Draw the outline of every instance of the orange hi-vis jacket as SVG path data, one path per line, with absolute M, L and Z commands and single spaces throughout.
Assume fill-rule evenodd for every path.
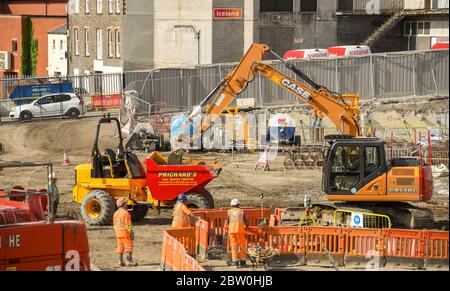
M 192 212 L 184 203 L 178 202 L 175 207 L 174 209 L 172 227 L 180 228 L 183 227 L 190 227 L 191 225 L 190 221 L 189 216 Z
M 244 210 L 239 208 L 233 208 L 228 210 L 228 230 L 229 234 L 244 233 L 245 231 L 246 221 L 245 217 Z
M 117 237 L 120 238 L 127 237 L 131 235 L 132 230 L 131 217 L 130 213 L 126 210 L 122 208 L 120 208 L 114 213 L 113 220 L 113 224 L 116 234 Z

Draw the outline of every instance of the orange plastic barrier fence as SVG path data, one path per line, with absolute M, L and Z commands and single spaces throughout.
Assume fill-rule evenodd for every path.
M 172 236 L 176 241 L 180 242 L 190 255 L 194 255 L 196 250 L 195 233 L 195 229 L 191 227 L 192 228 L 177 228 L 166 230 L 170 236 Z
M 404 257 L 419 258 L 423 258 L 424 245 L 423 232 L 421 231 L 408 230 L 398 229 L 383 229 L 383 233 L 385 249 L 385 256 Z
M 195 231 L 196 251 L 197 257 L 201 258 L 202 259 L 206 259 L 206 256 L 209 243 L 209 229 L 208 222 L 204 220 L 198 220 L 195 226 Z
M 161 261 L 161 270 L 186 271 L 204 271 L 204 268 L 199 265 L 199 264 L 189 253 L 194 254 L 195 250 L 193 251 L 191 246 L 195 244 L 194 228 L 178 228 L 164 231 L 163 238 Z
M 322 257 L 331 255 L 337 264 L 348 266 L 354 263 L 368 267 L 382 267 L 390 263 L 406 262 L 411 266 L 421 267 L 435 265 L 439 267 L 448 266 L 449 240 L 449 231 L 430 231 L 395 229 L 365 229 L 337 227 L 307 226 L 270 226 L 260 227 L 256 226 L 261 220 L 261 209 L 245 209 L 250 225 L 246 230 L 246 248 L 257 245 L 262 247 L 267 246 L 277 249 L 281 255 L 297 255 L 305 264 L 309 260 L 320 261 Z M 171 229 L 164 232 L 161 264 L 163 269 L 168 270 L 204 270 L 192 256 L 197 254 L 197 258 L 207 258 L 207 252 L 208 248 L 215 245 L 219 236 L 227 237 L 223 230 L 227 214 L 225 210 L 202 210 L 195 213 L 206 220 L 198 220 L 195 227 L 187 228 Z M 270 217 L 270 211 L 266 208 L 263 212 L 263 217 Z M 230 253 L 230 247 L 227 240 L 227 252 Z
M 227 210 L 230 208 L 223 208 L 219 210 L 194 210 L 196 215 L 200 217 L 208 222 L 209 230 L 209 246 L 216 246 L 219 242 L 219 240 L 223 238 L 224 234 L 224 228 L 227 217 Z M 248 226 L 256 226 L 261 223 L 262 219 L 266 219 L 266 222 L 268 222 L 270 217 L 271 210 L 268 208 L 262 210 L 260 209 L 246 209 L 244 208 Z
M 122 94 L 118 93 L 118 94 L 97 95 L 95 95 L 91 96 L 91 100 L 92 108 L 99 109 L 118 108 L 121 106 L 121 102 Z
M 370 252 L 378 252 L 382 255 L 384 255 L 384 249 L 382 245 L 383 241 L 382 236 L 382 229 L 368 229 L 344 228 L 343 231 L 345 235 L 345 251 L 346 256 L 355 257 L 364 257 Z
M 433 259 L 448 259 L 449 249 L 449 233 L 444 231 L 424 231 L 424 258 Z
M 268 227 L 266 230 L 267 235 L 266 237 L 268 246 L 278 250 L 282 254 L 305 254 L 305 240 L 304 232 L 302 227 L 290 226 L 284 226 L 282 227 Z
M 316 254 L 324 254 L 327 252 L 331 254 L 335 254 L 344 255 L 344 246 L 345 238 L 343 234 L 343 229 L 338 227 L 304 227 L 305 237 L 305 253 Z

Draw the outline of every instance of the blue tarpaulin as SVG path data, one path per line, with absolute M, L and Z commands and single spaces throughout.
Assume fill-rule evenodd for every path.
M 27 104 L 42 96 L 50 94 L 61 93 L 73 93 L 73 87 L 71 82 L 60 82 L 58 83 L 51 83 L 35 84 L 19 85 L 15 86 L 13 90 L 9 96 L 9 99 L 12 99 L 16 105 Z

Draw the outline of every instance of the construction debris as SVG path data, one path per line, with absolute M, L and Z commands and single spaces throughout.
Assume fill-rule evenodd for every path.
M 432 166 L 432 170 L 433 176 L 434 178 L 441 177 L 447 177 L 449 176 L 449 172 L 448 167 L 443 164 L 442 164 L 438 166 Z

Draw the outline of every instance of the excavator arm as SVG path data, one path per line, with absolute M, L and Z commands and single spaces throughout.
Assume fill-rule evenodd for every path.
M 238 95 L 244 91 L 249 83 L 252 82 L 258 72 L 265 77 L 297 97 L 301 101 L 312 106 L 315 110 L 315 116 L 321 119 L 324 114 L 333 122 L 343 135 L 360 136 L 361 132 L 357 118 L 359 114 L 359 96 L 348 94 L 342 95 L 332 92 L 326 88 L 317 84 L 291 64 L 287 63 L 266 45 L 253 43 L 236 68 L 200 103 L 200 107 L 208 103 L 205 113 L 205 116 L 202 121 L 200 134 L 203 134 Z M 262 62 L 263 54 L 270 52 L 283 62 L 286 66 L 305 82 L 300 82 L 280 72 L 271 66 Z M 190 115 L 190 119 L 199 113 L 199 111 L 195 111 Z

